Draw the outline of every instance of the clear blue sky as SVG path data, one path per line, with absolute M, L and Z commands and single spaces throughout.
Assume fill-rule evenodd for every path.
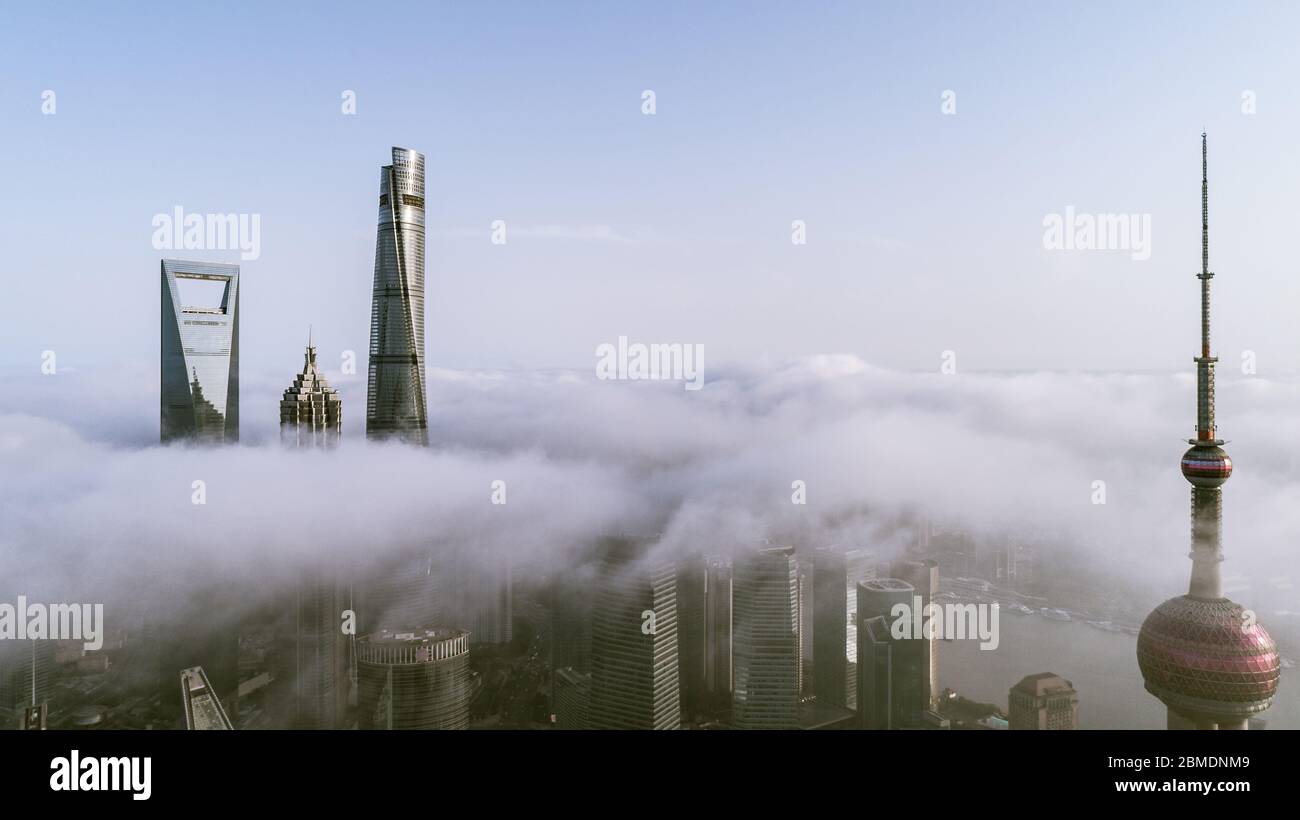
M 1210 130 L 1217 348 L 1226 361 L 1255 349 L 1263 372 L 1300 369 L 1300 286 L 1293 238 L 1300 205 L 1300 8 L 1290 4 L 1090 3 L 1086 4 L 651 3 L 401 5 L 251 4 L 15 4 L 0 29 L 0 238 L 3 242 L 0 369 L 37 369 L 41 350 L 58 350 L 63 367 L 151 366 L 157 359 L 160 255 L 232 260 L 232 254 L 162 253 L 151 247 L 151 217 L 173 210 L 260 213 L 262 257 L 244 264 L 242 357 L 245 371 L 291 374 L 312 323 L 327 367 L 352 348 L 365 365 L 378 175 L 394 144 L 428 155 L 428 364 L 451 367 L 592 366 L 596 345 L 617 338 L 706 344 L 709 363 L 846 351 L 887 367 L 933 369 L 951 348 L 965 368 L 1187 368 L 1195 350 L 1199 212 L 1199 132 Z M 1071 204 L 1081 211 L 1152 214 L 1152 259 L 1135 263 L 1123 252 L 1053 253 L 1042 249 L 1042 218 Z M 494 247 L 487 237 L 491 220 L 506 219 L 511 242 Z M 791 220 L 807 221 L 809 245 L 789 243 Z M 957 92 L 957 116 L 940 114 L 943 90 Z M 357 115 L 339 113 L 344 89 L 357 92 Z M 640 114 L 643 89 L 656 91 L 657 115 Z M 42 90 L 57 92 L 57 114 L 41 115 Z M 1257 114 L 1241 113 L 1242 90 L 1256 92 Z

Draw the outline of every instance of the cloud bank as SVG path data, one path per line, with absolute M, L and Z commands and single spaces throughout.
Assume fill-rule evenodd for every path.
M 342 447 L 332 452 L 286 452 L 275 443 L 276 380 L 245 379 L 243 444 L 219 449 L 156 446 L 156 400 L 143 373 L 135 387 L 101 388 L 95 374 L 63 374 L 61 385 L 10 379 L 0 402 L 0 575 L 9 594 L 94 601 L 141 597 L 163 584 L 174 591 L 221 575 L 269 583 L 326 556 L 370 566 L 404 549 L 462 547 L 510 556 L 517 577 L 556 571 L 596 537 L 615 533 L 656 534 L 663 549 L 728 552 L 771 541 L 809 548 L 835 543 L 867 545 L 885 557 L 899 551 L 911 535 L 900 523 L 924 515 L 991 541 L 1016 536 L 1073 551 L 1072 562 L 1105 577 L 1127 577 L 1147 586 L 1155 600 L 1184 591 L 1188 572 L 1188 489 L 1176 466 L 1193 423 L 1191 375 L 1043 373 L 954 375 L 903 373 L 879 369 L 851 356 L 817 356 L 773 367 L 712 371 L 705 389 L 693 393 L 674 383 L 600 381 L 573 371 L 479 372 L 430 370 L 430 449 L 370 444 L 363 437 L 364 381 L 337 376 L 349 424 Z M 1238 470 L 1225 490 L 1225 573 L 1240 599 L 1281 607 L 1300 581 L 1297 455 L 1300 451 L 1300 385 L 1257 378 L 1222 379 L 1219 414 Z M 805 482 L 808 503 L 792 504 L 793 481 Z M 506 504 L 492 504 L 494 481 L 505 481 Z M 1097 481 L 1105 482 L 1105 504 L 1095 504 Z M 191 503 L 200 480 L 206 504 Z

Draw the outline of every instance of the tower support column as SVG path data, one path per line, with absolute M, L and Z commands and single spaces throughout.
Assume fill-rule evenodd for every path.
M 1192 551 L 1190 555 L 1193 564 L 1189 587 L 1189 596 L 1205 599 L 1222 598 L 1221 565 L 1223 561 L 1221 531 L 1222 491 L 1219 487 L 1210 488 L 1193 486 L 1192 491 Z

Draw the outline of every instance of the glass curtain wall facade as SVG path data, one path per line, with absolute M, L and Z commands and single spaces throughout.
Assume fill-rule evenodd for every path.
M 793 729 L 798 727 L 798 705 L 800 692 L 797 578 L 794 549 L 786 547 L 763 549 L 736 559 L 734 573 L 734 635 L 733 639 L 734 683 L 732 706 L 732 724 L 739 729 Z
M 470 679 L 468 634 L 461 630 L 445 628 L 426 628 L 401 632 L 385 631 L 359 639 L 357 648 L 358 680 L 358 729 L 467 729 L 469 724 Z
M 233 442 L 239 439 L 239 265 L 179 260 L 161 260 L 161 364 L 160 441 L 194 440 L 212 443 Z
M 381 169 L 378 225 L 374 273 L 368 379 L 367 436 L 374 439 L 393 438 L 422 446 L 427 445 L 427 422 L 425 388 L 424 306 L 425 289 L 424 274 L 425 217 L 424 202 L 424 155 L 409 149 L 392 148 L 393 163 Z

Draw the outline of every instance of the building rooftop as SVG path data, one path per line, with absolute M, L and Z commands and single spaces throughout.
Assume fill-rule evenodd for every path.
M 871 590 L 885 590 L 896 591 L 913 589 L 913 586 L 907 582 L 896 578 L 878 578 L 876 579 L 870 579 L 859 582 L 859 585 Z
M 828 704 L 824 704 L 813 701 L 799 703 L 798 710 L 798 728 L 802 730 L 815 730 L 848 729 L 854 728 L 856 717 L 856 711 Z
M 469 633 L 461 629 L 445 627 L 428 627 L 417 629 L 384 629 L 364 636 L 363 640 L 373 643 L 418 644 L 443 641 L 469 635 Z
M 1015 685 L 1015 689 L 1030 695 L 1039 696 L 1051 693 L 1075 692 L 1072 682 L 1050 672 L 1046 672 L 1025 676 L 1020 682 Z
M 231 730 L 233 727 L 215 693 L 205 672 L 202 667 L 192 667 L 180 671 L 180 677 L 186 726 L 190 730 Z

